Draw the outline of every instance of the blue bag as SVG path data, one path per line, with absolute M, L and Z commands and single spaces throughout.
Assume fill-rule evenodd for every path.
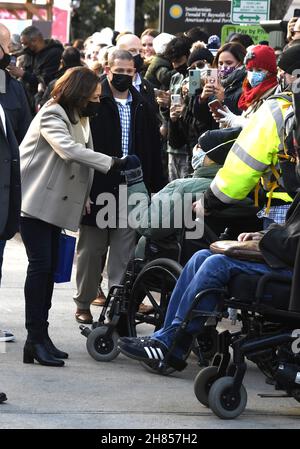
M 61 283 L 68 282 L 71 280 L 71 276 L 74 257 L 75 252 L 76 238 L 72 236 L 70 236 L 65 233 L 61 233 L 60 236 L 59 244 L 58 257 L 57 264 L 54 276 L 54 283 Z

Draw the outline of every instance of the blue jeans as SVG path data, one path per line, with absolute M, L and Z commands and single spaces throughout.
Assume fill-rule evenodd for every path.
M 195 253 L 184 268 L 177 282 L 169 303 L 163 327 L 153 334 L 153 338 L 158 340 L 164 344 L 169 348 L 172 344 L 176 330 L 180 326 L 197 294 L 205 289 L 226 287 L 230 279 L 234 276 L 241 273 L 253 275 L 274 272 L 292 277 L 292 270 L 286 269 L 272 269 L 266 264 L 250 262 L 238 260 L 219 254 L 214 255 L 208 250 L 202 250 Z M 213 311 L 220 300 L 220 296 L 216 294 L 205 295 L 198 305 L 198 310 Z M 192 319 L 185 330 L 191 335 L 200 332 L 207 318 L 203 317 L 199 317 Z M 174 357 L 182 358 L 188 349 L 186 345 L 180 346 L 174 348 Z M 192 336 L 189 341 L 192 342 Z
M 0 240 L 0 283 L 1 285 L 2 272 L 3 256 L 6 243 L 6 241 L 4 240 Z

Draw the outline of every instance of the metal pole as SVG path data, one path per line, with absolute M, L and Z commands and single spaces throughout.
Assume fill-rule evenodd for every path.
M 115 30 L 120 32 L 125 31 L 130 31 L 134 33 L 135 29 L 135 0 L 115 0 Z

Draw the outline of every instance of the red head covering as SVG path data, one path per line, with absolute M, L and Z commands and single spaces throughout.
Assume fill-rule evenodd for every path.
M 250 49 L 245 57 L 245 61 L 246 69 L 249 70 L 254 68 L 267 70 L 269 72 L 275 74 L 277 73 L 277 66 L 276 57 L 274 49 L 266 45 L 257 45 Z

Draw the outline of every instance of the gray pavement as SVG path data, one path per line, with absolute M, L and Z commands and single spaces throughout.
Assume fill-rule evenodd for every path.
M 212 412 L 199 404 L 193 392 L 193 382 L 198 370 L 195 358 L 191 357 L 188 369 L 168 377 L 163 377 L 146 372 L 138 363 L 119 355 L 113 362 L 101 363 L 94 361 L 87 352 L 85 347 L 86 339 L 82 336 L 74 319 L 75 307 L 72 298 L 75 286 L 74 275 L 71 283 L 58 285 L 55 290 L 50 320 L 51 335 L 58 346 L 69 352 L 70 356 L 64 368 L 50 368 L 37 365 L 23 365 L 22 360 L 22 350 L 25 338 L 23 288 L 27 262 L 25 252 L 21 240 L 17 237 L 8 243 L 5 254 L 3 280 L 0 292 L 0 328 L 12 330 L 16 334 L 17 342 L 0 345 L 0 391 L 5 391 L 9 400 L 0 406 L 0 429 L 177 429 L 230 428 L 299 428 L 300 406 L 295 400 L 289 398 L 265 399 L 258 397 L 257 393 L 274 393 L 273 388 L 265 383 L 263 376 L 253 364 L 249 364 L 245 382 L 248 393 L 248 402 L 247 409 L 241 417 L 233 421 L 223 421 L 214 416 Z M 99 313 L 99 309 L 94 307 L 93 311 L 95 316 Z

